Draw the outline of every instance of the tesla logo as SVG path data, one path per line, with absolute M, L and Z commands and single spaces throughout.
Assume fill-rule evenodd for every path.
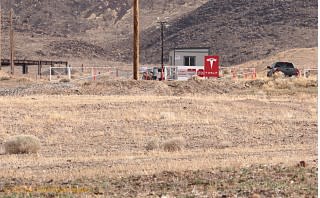
M 214 77 L 218 78 L 219 76 L 219 58 L 220 60 L 219 56 L 205 56 L 204 63 L 205 61 L 205 67 L 204 65 L 205 72 L 204 70 L 205 74 L 205 77 L 211 78 L 209 77 Z
M 211 63 L 210 64 L 211 70 L 214 64 L 215 61 L 216 63 L 217 59 L 213 58 L 210 58 L 206 60 Z

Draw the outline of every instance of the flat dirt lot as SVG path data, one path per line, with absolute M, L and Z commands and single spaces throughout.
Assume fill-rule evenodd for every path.
M 237 82 L 211 81 L 194 80 L 185 82 L 166 82 L 103 81 L 95 83 L 75 84 L 19 84 L 5 88 L 12 80 L 0 83 L 0 145 L 11 136 L 19 134 L 29 134 L 37 136 L 41 141 L 42 146 L 39 155 L 0 155 L 0 196 L 71 197 L 252 197 L 317 197 L 317 181 L 317 81 L 307 80 L 281 79 L 267 81 L 261 80 Z M 177 137 L 183 138 L 186 143 L 184 150 L 166 153 L 161 145 L 168 140 Z M 159 142 L 160 147 L 150 151 L 146 151 L 146 145 L 152 141 Z

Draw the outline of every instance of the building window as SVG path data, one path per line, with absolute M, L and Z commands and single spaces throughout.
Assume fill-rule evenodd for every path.
M 184 59 L 184 66 L 197 66 L 195 65 L 196 61 L 196 57 L 194 56 L 185 56 Z

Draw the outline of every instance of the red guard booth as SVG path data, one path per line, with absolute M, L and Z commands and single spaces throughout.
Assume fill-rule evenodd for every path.
M 205 64 L 204 71 L 205 69 L 204 73 L 204 76 L 208 78 L 213 77 L 218 78 L 219 76 L 219 56 L 205 56 L 205 61 L 204 59 Z

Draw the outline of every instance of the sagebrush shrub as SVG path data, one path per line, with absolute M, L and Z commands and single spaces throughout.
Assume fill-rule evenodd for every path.
M 177 137 L 179 138 L 173 138 L 168 140 L 164 142 L 162 146 L 164 150 L 164 151 L 169 152 L 173 152 L 180 151 L 185 147 L 186 143 L 185 139 L 181 137 Z
M 4 77 L 0 77 L 0 81 L 5 81 L 10 80 L 10 77 L 6 76 L 2 76 Z
M 27 154 L 38 153 L 38 152 L 40 149 L 40 141 L 37 137 L 30 135 L 18 135 L 10 138 L 6 141 L 4 145 L 5 153 L 8 154 Z
M 145 144 L 145 148 L 148 152 L 149 151 L 155 150 L 159 148 L 159 141 L 155 139 L 151 139 L 153 140 L 148 141 L 146 145 Z
M 67 83 L 71 81 L 70 80 L 65 78 L 64 78 L 59 81 L 59 82 L 63 83 Z

